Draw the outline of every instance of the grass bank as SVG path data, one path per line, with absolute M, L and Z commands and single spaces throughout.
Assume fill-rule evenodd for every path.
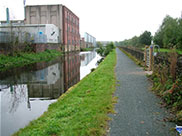
M 46 50 L 46 51 L 39 53 L 18 53 L 17 55 L 13 56 L 0 55 L 0 71 L 9 70 L 7 69 L 23 66 L 29 64 L 30 64 L 42 61 L 48 61 L 57 57 L 61 55 L 61 52 L 54 50 Z
M 50 105 L 47 112 L 46 112 L 40 117 L 36 120 L 32 121 L 28 126 L 23 129 L 20 129 L 14 136 L 71 136 L 100 136 L 105 135 L 109 119 L 108 114 L 113 112 L 113 105 L 116 101 L 115 97 L 112 97 L 116 87 L 116 81 L 114 69 L 116 64 L 116 54 L 115 50 L 111 52 L 99 66 L 98 68 L 82 80 L 76 85 L 71 88 L 64 94 L 58 99 L 58 101 Z

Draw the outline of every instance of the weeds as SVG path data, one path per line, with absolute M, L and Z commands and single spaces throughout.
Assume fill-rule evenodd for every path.
M 175 118 L 172 120 L 179 124 L 177 125 L 182 125 L 182 77 L 180 77 L 176 75 L 177 61 L 177 54 L 175 51 L 171 52 L 170 51 L 170 55 L 169 59 L 170 65 L 168 66 L 159 64 L 154 67 L 153 75 L 149 76 L 153 81 L 153 86 L 152 90 L 156 92 L 162 98 L 169 108 L 171 108 L 174 113 L 176 114 L 176 118 Z

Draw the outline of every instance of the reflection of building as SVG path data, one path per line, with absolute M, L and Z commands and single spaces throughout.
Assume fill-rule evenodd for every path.
M 46 69 L 39 70 L 33 73 L 32 72 L 32 77 L 33 81 L 29 83 L 28 84 L 28 93 L 30 98 L 58 98 L 64 91 L 64 86 L 63 81 L 64 83 L 63 63 L 61 62 L 55 64 L 45 68 Z
M 55 99 L 59 97 L 60 95 L 64 93 L 64 90 L 63 79 L 59 78 L 54 84 L 42 84 L 38 83 L 30 84 L 27 85 L 28 89 L 28 94 L 29 98 L 42 98 L 46 99 L 47 98 L 51 99 Z
M 86 45 L 86 48 L 92 47 L 96 47 L 96 38 L 91 35 L 87 33 L 85 33 L 84 36 L 85 41 Z
M 64 67 L 64 85 L 66 91 L 67 89 L 80 81 L 80 57 L 79 53 L 75 52 L 76 53 L 71 52 L 73 53 L 69 53 L 65 54 Z
M 26 6 L 26 24 L 54 24 L 60 29 L 61 37 L 61 41 L 65 48 L 65 51 L 69 50 L 73 50 L 75 49 L 79 50 L 80 41 L 79 26 L 79 18 L 70 10 L 65 6 L 63 5 L 35 5 L 33 6 Z
M 8 85 L 8 87 L 21 85 L 24 84 L 27 86 L 28 96 L 30 98 L 38 98 L 45 99 L 49 98 L 53 99 L 57 98 L 69 88 L 80 81 L 80 56 L 78 52 L 71 52 L 73 53 L 68 53 L 64 55 L 64 59 L 63 61 L 63 57 L 52 61 L 52 63 L 50 62 L 43 62 L 32 65 L 31 70 L 33 70 L 34 71 L 23 72 L 16 75 L 18 72 L 4 80 L 1 79 L 0 82 L 0 87 L 5 88 L 3 87 L 8 88 L 5 86 L 1 86 L 2 85 Z M 17 88 L 16 92 L 17 91 L 22 91 Z M 6 76 L 1 76 L 4 77 Z
M 81 66 L 85 66 L 91 62 L 89 61 L 92 61 L 96 56 L 96 52 L 89 52 L 87 53 L 81 54 Z
M 44 97 L 53 99 L 54 98 L 58 98 L 64 91 L 64 71 L 63 67 L 64 64 L 61 58 L 60 58 L 56 60 L 56 62 L 53 61 L 51 65 L 51 62 L 45 62 L 37 63 L 32 66 L 33 71 L 32 72 L 28 71 L 30 72 L 21 73 L 20 75 L 14 75 L 10 77 L 5 80 L 1 80 L 1 84 L 10 84 L 10 86 L 17 86 L 23 84 L 27 84 L 28 97 L 31 98 L 39 98 L 43 99 L 46 98 Z M 13 80 L 13 83 L 10 83 L 10 81 L 12 82 Z M 22 91 L 20 90 L 15 90 L 18 91 Z

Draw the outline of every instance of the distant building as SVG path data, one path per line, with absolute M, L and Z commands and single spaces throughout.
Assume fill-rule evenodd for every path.
M 84 38 L 83 37 L 80 41 L 80 48 L 82 49 L 86 48 L 86 43 Z
M 96 38 L 89 34 L 85 32 L 84 37 L 86 45 L 86 48 L 92 47 L 96 47 Z
M 79 18 L 70 10 L 65 6 L 63 5 L 34 5 L 30 6 L 26 6 L 26 19 L 25 23 L 28 24 L 55 24 L 59 29 L 61 36 L 61 42 L 65 51 L 78 50 L 80 49 L 80 42 L 79 23 Z

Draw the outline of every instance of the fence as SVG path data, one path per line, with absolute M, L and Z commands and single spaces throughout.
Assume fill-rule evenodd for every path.
M 155 60 L 153 61 L 154 60 L 149 60 L 153 62 L 152 65 L 153 65 L 152 67 L 156 66 L 154 65 L 160 65 L 158 64 L 165 65 L 169 70 L 170 64 L 170 62 L 168 58 L 171 56 L 159 54 L 156 56 L 151 57 Z M 145 53 L 139 50 L 133 48 L 123 47 L 119 47 L 121 48 L 132 55 L 133 56 L 139 60 L 142 61 L 148 61 L 146 60 L 145 60 L 144 55 L 145 57 Z M 177 63 L 176 71 L 176 75 L 181 76 L 182 76 L 182 56 L 178 56 Z
M 125 47 L 119 47 L 121 48 L 132 55 L 133 56 L 141 61 L 144 61 L 144 53 L 143 52 L 136 49 L 129 48 Z

